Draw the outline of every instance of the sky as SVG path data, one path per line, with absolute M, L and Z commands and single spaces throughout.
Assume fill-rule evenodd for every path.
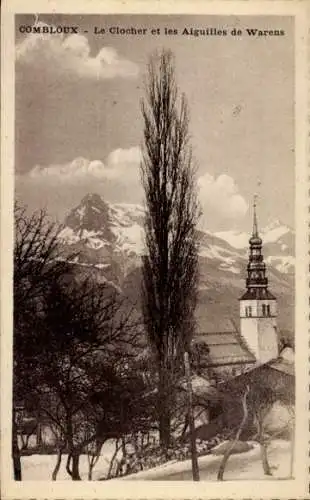
M 139 173 L 143 135 L 141 100 L 144 95 L 147 64 L 152 54 L 165 48 L 172 50 L 175 58 L 176 77 L 180 93 L 185 92 L 189 106 L 191 143 L 197 169 L 197 185 L 203 214 L 202 223 L 204 229 L 212 231 L 234 230 L 249 231 L 251 227 L 253 193 L 258 192 L 258 214 L 261 227 L 275 219 L 294 227 L 294 27 L 292 18 L 275 16 L 237 17 L 228 16 L 98 15 L 39 15 L 38 19 L 29 15 L 17 15 L 16 20 L 15 123 L 15 189 L 17 199 L 33 210 L 43 207 L 60 221 L 87 193 L 96 192 L 109 202 L 143 203 L 143 195 Z M 23 26 L 33 26 L 35 22 L 40 26 L 78 26 L 78 34 L 51 34 L 21 33 Z M 284 36 L 250 37 L 245 28 L 284 30 Z M 204 35 L 196 36 L 181 34 L 185 28 L 227 30 L 227 35 Z M 112 27 L 146 29 L 145 35 L 125 35 L 108 33 Z M 232 28 L 242 29 L 242 36 L 231 36 Z M 165 28 L 176 30 L 177 34 L 165 35 Z M 105 30 L 105 34 L 94 34 L 95 28 Z M 161 34 L 152 34 L 151 29 L 159 29 Z

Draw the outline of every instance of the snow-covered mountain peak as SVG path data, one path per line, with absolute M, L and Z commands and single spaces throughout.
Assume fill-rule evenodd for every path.
M 136 222 L 142 226 L 144 221 L 145 211 L 141 205 L 135 204 L 117 203 L 119 204 L 110 204 L 110 209 L 111 219 L 123 226 L 129 226 L 133 221 Z
M 293 233 L 293 230 L 289 227 L 281 222 L 280 220 L 276 219 L 272 220 L 271 219 L 268 223 L 261 231 L 262 236 L 265 243 L 272 243 L 277 242 L 280 238 L 289 233 Z
M 71 210 L 71 211 L 65 220 L 64 225 L 77 232 L 85 230 L 90 231 L 100 231 L 107 225 L 109 214 L 109 205 L 98 195 L 94 193 L 87 195 L 83 198 L 78 206 Z
M 140 256 L 145 252 L 144 235 L 144 224 L 145 210 L 140 204 L 120 203 L 109 203 L 96 193 L 86 195 L 81 201 L 80 204 L 71 211 L 65 220 L 65 227 L 60 236 L 63 243 L 68 246 L 77 245 L 77 250 L 83 249 L 83 255 L 87 254 L 88 261 L 93 261 L 100 266 L 109 261 L 116 259 L 124 270 L 140 261 Z M 213 233 L 205 230 L 199 230 L 200 242 L 200 258 L 216 266 L 225 273 L 240 275 L 247 261 L 250 233 L 232 230 Z M 278 220 L 269 221 L 267 226 L 260 231 L 263 240 L 265 261 L 282 273 L 289 273 L 293 270 L 294 262 L 294 232 Z
M 102 207 L 104 204 L 106 207 L 106 204 L 103 199 L 99 194 L 95 193 L 88 193 L 88 194 L 84 196 L 80 203 L 80 205 L 86 205 L 94 207 L 94 208 L 98 207 Z
M 61 242 L 66 245 L 78 245 L 99 252 L 96 258 L 101 266 L 103 258 L 107 258 L 107 253 L 116 255 L 126 257 L 130 255 L 135 257 L 140 256 L 143 251 L 143 227 L 144 211 L 141 206 L 133 204 L 112 204 L 106 201 L 98 194 L 93 193 L 87 195 L 81 200 L 80 204 L 69 213 L 64 222 L 64 228 L 60 235 Z M 103 249 L 105 250 L 104 255 L 101 254 Z
M 231 230 L 226 230 L 228 231 L 214 232 L 215 236 L 225 241 L 231 246 L 234 248 L 239 249 L 245 249 L 249 244 L 249 234 L 244 232 Z
M 288 233 L 293 234 L 293 230 L 289 227 L 277 219 L 271 219 L 265 227 L 260 230 L 259 232 L 262 237 L 264 244 L 277 242 L 280 238 Z M 214 233 L 217 237 L 222 239 L 234 248 L 239 249 L 245 249 L 249 246 L 249 242 L 250 234 L 245 232 L 233 230 L 223 231 Z
M 262 232 L 267 232 L 279 227 L 284 226 L 284 224 L 277 218 L 269 218 L 267 224 L 267 225 L 262 228 Z

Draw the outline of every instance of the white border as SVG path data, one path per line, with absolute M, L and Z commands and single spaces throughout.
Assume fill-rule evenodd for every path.
M 308 483 L 308 439 L 309 435 L 308 406 L 308 381 L 309 355 L 307 334 L 308 326 L 308 287 L 307 230 L 308 195 L 307 172 L 307 87 L 306 74 L 307 52 L 307 2 L 287 1 L 236 2 L 188 1 L 131 1 L 126 3 L 122 1 L 44 1 L 33 0 L 27 4 L 21 0 L 7 1 L 2 8 L 1 33 L 2 57 L 1 63 L 2 75 L 1 89 L 2 107 L 1 123 L 2 127 L 1 156 L 2 163 L 1 188 L 1 374 L 2 385 L 1 398 L 1 473 L 3 498 L 183 498 L 305 498 L 309 496 Z M 102 14 L 107 13 L 191 14 L 238 15 L 291 15 L 295 17 L 296 71 L 295 97 L 296 101 L 296 287 L 296 321 L 295 325 L 296 341 L 296 375 L 297 379 L 296 402 L 296 429 L 295 480 L 202 482 L 147 482 L 143 481 L 109 482 L 38 482 L 26 481 L 19 483 L 11 480 L 12 466 L 10 457 L 11 441 L 11 402 L 12 384 L 11 380 L 12 358 L 12 252 L 13 247 L 12 214 L 14 187 L 14 48 L 15 39 L 14 13 L 36 13 Z

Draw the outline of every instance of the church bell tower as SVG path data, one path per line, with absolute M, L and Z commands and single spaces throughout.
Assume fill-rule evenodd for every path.
M 249 241 L 249 258 L 247 269 L 246 290 L 240 299 L 240 327 L 241 335 L 245 341 L 249 349 L 254 355 L 257 361 L 263 363 L 273 359 L 277 358 L 279 353 L 278 348 L 277 325 L 276 321 L 277 313 L 277 303 L 276 299 L 268 289 L 268 279 L 266 276 L 266 265 L 263 258 L 262 251 L 262 240 L 259 236 L 256 209 L 256 197 L 255 195 L 253 207 L 253 228 L 252 235 Z

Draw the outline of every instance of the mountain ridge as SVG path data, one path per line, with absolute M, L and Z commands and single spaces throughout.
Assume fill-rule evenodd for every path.
M 76 264 L 84 267 L 84 272 L 88 266 L 98 278 L 114 284 L 132 297 L 135 304 L 140 302 L 139 294 L 141 275 L 141 257 L 144 252 L 144 236 L 143 229 L 144 209 L 140 205 L 121 203 L 109 203 L 100 196 L 94 193 L 85 196 L 77 206 L 70 211 L 64 221 L 64 227 L 60 234 L 60 242 L 65 254 L 77 253 Z M 244 246 L 231 244 L 231 232 L 213 233 L 199 229 L 198 234 L 200 240 L 199 259 L 199 296 L 197 314 L 202 329 L 210 328 L 219 317 L 230 318 L 234 321 L 239 320 L 239 308 L 238 299 L 245 287 L 246 270 L 248 255 L 248 242 L 250 234 L 243 233 Z M 279 221 L 275 221 L 260 232 L 263 240 L 263 250 L 271 289 L 276 293 L 282 312 L 280 322 L 282 329 L 293 330 L 294 246 L 294 231 Z

